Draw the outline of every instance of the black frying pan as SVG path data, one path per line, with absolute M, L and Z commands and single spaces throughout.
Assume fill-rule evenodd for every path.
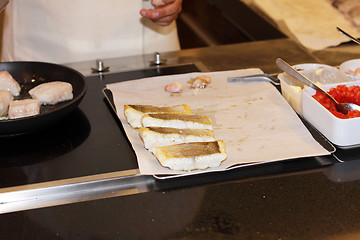
M 63 81 L 72 84 L 73 90 L 73 99 L 69 101 L 64 102 L 53 105 L 49 105 L 41 106 L 40 113 L 39 115 L 16 119 L 10 119 L 0 120 L 0 136 L 16 135 L 29 132 L 33 132 L 50 125 L 55 122 L 58 121 L 68 114 L 78 106 L 87 90 L 87 86 L 83 75 L 77 71 L 68 67 L 51 63 L 35 62 L 5 62 L 0 64 L 0 71 L 7 70 L 21 86 L 21 91 L 20 96 L 15 97 L 16 100 L 28 98 L 31 98 L 28 92 L 30 89 L 42 83 L 54 81 Z

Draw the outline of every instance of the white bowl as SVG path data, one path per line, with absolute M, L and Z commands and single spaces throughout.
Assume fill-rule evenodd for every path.
M 316 100 L 311 96 L 315 95 L 316 91 L 309 87 L 305 87 L 302 92 L 302 109 L 303 117 L 308 121 L 318 130 L 330 141 L 341 148 L 347 148 L 355 146 L 360 144 L 360 118 L 342 119 L 336 117 Z M 331 87 L 332 88 L 341 84 L 332 84 L 321 86 L 325 91 L 329 91 Z M 348 86 L 356 85 L 360 86 L 360 82 L 350 82 L 346 83 L 340 83 Z
M 326 67 L 332 68 L 332 66 L 324 64 L 312 63 L 305 63 L 301 64 L 293 65 L 292 67 L 299 71 L 310 70 L 319 69 L 317 68 Z
M 346 76 L 353 80 L 358 81 L 360 80 L 360 77 L 356 77 L 354 74 L 354 71 L 358 68 L 360 67 L 360 59 L 352 59 L 354 60 L 349 60 L 342 63 L 339 68 Z
M 307 69 L 298 72 L 300 72 L 313 81 L 321 85 L 322 85 L 352 81 L 346 77 L 344 73 L 340 72 L 337 68 L 326 65 L 320 64 L 300 64 L 293 66 L 297 69 Z M 301 92 L 304 87 L 304 84 L 297 80 L 284 73 L 282 73 L 277 76 L 280 81 L 281 90 L 282 94 L 296 112 L 302 117 L 302 96 Z

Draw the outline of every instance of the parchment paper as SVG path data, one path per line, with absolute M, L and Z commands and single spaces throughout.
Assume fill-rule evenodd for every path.
M 149 78 L 106 85 L 112 92 L 118 116 L 137 156 L 140 173 L 145 175 L 178 174 L 184 174 L 184 172 L 171 170 L 161 166 L 155 157 L 145 149 L 137 130 L 131 128 L 125 118 L 123 109 L 125 104 L 149 104 L 157 106 L 169 106 L 179 104 L 188 104 L 192 109 L 194 114 L 200 114 L 209 116 L 213 122 L 215 138 L 225 142 L 228 158 L 218 167 L 200 171 L 195 171 L 187 174 L 192 174 L 210 171 L 220 171 L 241 164 L 276 161 L 301 157 L 331 154 L 317 142 L 313 138 L 291 107 L 273 85 L 267 82 L 233 83 L 228 83 L 226 78 L 263 73 L 260 69 L 248 69 L 244 70 L 204 73 L 193 73 Z M 187 82 L 191 78 L 199 75 L 210 75 L 213 81 L 204 89 L 197 91 L 192 90 Z M 181 82 L 184 88 L 182 94 L 172 94 L 164 91 L 164 86 L 174 81 Z
M 321 50 L 331 46 L 336 46 L 344 42 L 348 42 L 350 40 L 337 31 L 335 27 L 339 27 L 356 37 L 360 37 L 360 33 L 356 29 L 345 17 L 326 0 L 242 0 L 249 4 L 252 4 L 272 19 L 285 34 L 296 39 L 301 44 L 310 50 Z

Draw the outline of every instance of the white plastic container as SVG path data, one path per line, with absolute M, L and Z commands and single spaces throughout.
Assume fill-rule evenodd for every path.
M 316 91 L 310 87 L 306 87 L 302 92 L 302 109 L 303 117 L 308 121 L 318 130 L 330 141 L 341 148 L 350 148 L 360 144 L 360 118 L 342 119 L 336 117 L 316 100 L 311 96 L 315 95 Z M 334 84 L 323 86 L 322 87 L 325 91 L 329 91 L 331 87 L 332 88 L 338 86 L 336 85 L 344 84 L 347 86 L 357 85 L 360 86 L 360 82 L 348 82 L 346 83 Z
M 303 86 L 303 84 L 296 82 L 296 80 L 292 78 L 288 75 L 284 73 L 282 73 L 278 75 L 278 79 L 280 80 L 281 91 L 283 96 L 295 111 L 301 116 L 302 116 L 301 97 L 302 99 L 301 94 Z

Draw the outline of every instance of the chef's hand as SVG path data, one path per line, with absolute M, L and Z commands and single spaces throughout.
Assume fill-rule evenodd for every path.
M 182 0 L 151 0 L 151 4 L 156 8 L 154 9 L 142 9 L 141 8 L 140 13 L 142 16 L 151 20 L 155 23 L 161 26 L 166 26 L 168 25 L 177 18 L 182 9 Z

